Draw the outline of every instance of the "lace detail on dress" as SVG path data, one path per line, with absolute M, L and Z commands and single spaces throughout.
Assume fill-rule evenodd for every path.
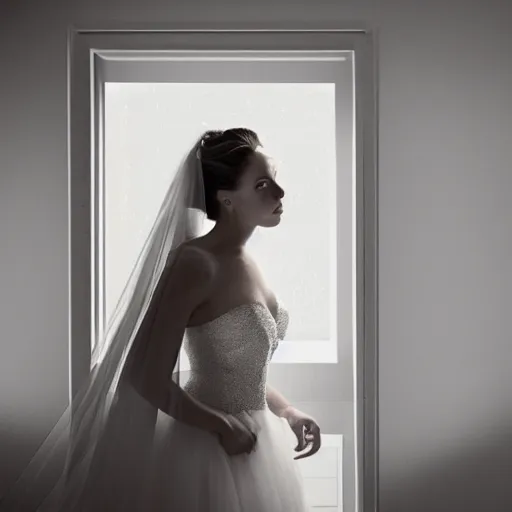
M 266 382 L 268 365 L 280 341 L 285 336 L 289 320 L 288 312 L 278 302 L 278 311 L 276 320 L 263 303 L 255 302 L 236 307 L 209 322 L 185 329 L 184 347 L 191 364 L 191 377 L 183 388 L 194 397 L 206 404 L 232 414 L 243 411 L 265 409 L 267 405 L 266 398 Z

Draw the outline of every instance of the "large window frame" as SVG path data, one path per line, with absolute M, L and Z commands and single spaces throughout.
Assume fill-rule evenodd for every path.
M 339 321 L 339 313 L 352 299 L 350 315 L 355 310 L 354 297 L 346 283 L 355 286 L 355 254 L 352 254 L 352 268 L 338 268 L 339 249 L 353 246 L 354 225 L 347 241 L 347 233 L 340 228 L 347 225 L 340 222 L 350 208 L 349 216 L 354 217 L 354 192 L 343 185 L 348 181 L 355 182 L 354 127 L 354 69 L 353 51 L 335 51 L 324 52 L 306 51 L 214 51 L 163 50 L 157 51 L 104 50 L 95 52 L 97 57 L 94 63 L 94 77 L 95 89 L 93 121 L 95 127 L 104 126 L 104 91 L 106 83 L 242 83 L 334 83 L 336 156 L 335 179 L 336 184 L 335 201 L 329 221 L 334 250 L 329 251 L 329 274 L 334 283 L 329 301 L 330 309 L 329 340 L 316 339 L 301 341 L 288 339 L 281 341 L 270 364 L 338 364 L 338 351 L 349 353 L 354 340 L 348 335 L 351 326 Z M 98 158 L 94 171 L 96 189 L 92 192 L 96 197 L 97 211 L 93 212 L 96 237 L 92 242 L 96 263 L 96 275 L 93 297 L 95 304 L 93 309 L 95 330 L 91 342 L 103 332 L 106 323 L 105 304 L 105 214 L 105 198 L 102 194 L 105 179 L 103 158 Z M 186 353 L 181 350 L 181 370 L 189 370 L 189 362 Z M 98 136 L 97 146 L 104 153 L 104 139 Z M 343 293 L 343 301 L 338 300 Z
M 354 212 L 353 236 L 354 272 L 353 300 L 354 308 L 353 342 L 354 388 L 357 415 L 356 506 L 357 511 L 377 510 L 378 501 L 377 330 L 378 311 L 377 160 L 377 140 L 376 33 L 366 28 L 273 28 L 235 27 L 181 28 L 168 26 L 156 28 L 152 25 L 146 28 L 139 26 L 135 28 L 123 26 L 91 29 L 70 27 L 68 34 L 68 138 L 70 273 L 70 340 L 70 398 L 75 395 L 90 372 L 91 342 L 103 329 L 103 306 L 100 290 L 103 278 L 97 219 L 102 216 L 102 205 L 96 192 L 102 185 L 96 174 L 102 163 L 101 143 L 103 132 L 101 109 L 102 84 L 109 79 L 106 73 L 113 63 L 131 55 L 151 57 L 157 51 L 196 53 L 199 57 L 206 52 L 234 52 L 244 48 L 244 52 L 296 52 L 303 60 L 307 54 L 316 62 L 328 60 L 344 52 L 354 52 L 355 109 L 353 120 L 355 133 Z

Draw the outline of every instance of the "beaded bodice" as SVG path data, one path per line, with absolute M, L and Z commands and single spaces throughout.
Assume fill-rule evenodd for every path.
M 268 365 L 279 342 L 285 336 L 289 319 L 287 310 L 278 302 L 277 318 L 273 317 L 267 306 L 259 302 L 253 302 L 235 307 L 209 322 L 185 329 L 184 348 L 190 361 L 191 371 L 190 378 L 184 387 L 186 391 L 203 403 L 232 414 L 246 410 L 258 410 L 266 408 L 266 381 Z

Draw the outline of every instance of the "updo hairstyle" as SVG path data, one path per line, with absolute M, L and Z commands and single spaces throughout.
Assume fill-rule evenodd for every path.
M 220 218 L 220 204 L 216 197 L 218 190 L 235 190 L 237 187 L 251 156 L 255 153 L 257 148 L 262 145 L 256 133 L 248 128 L 232 128 L 224 131 L 216 130 L 210 130 L 203 134 L 198 154 L 200 158 L 203 172 L 206 212 L 208 220 L 216 221 Z

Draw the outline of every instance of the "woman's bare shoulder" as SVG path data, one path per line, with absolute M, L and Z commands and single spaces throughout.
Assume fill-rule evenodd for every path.
M 204 278 L 205 276 L 212 277 L 216 274 L 218 263 L 214 255 L 205 248 L 193 241 L 188 241 L 180 245 L 176 250 L 175 259 L 176 267 L 180 272 L 195 273 Z

